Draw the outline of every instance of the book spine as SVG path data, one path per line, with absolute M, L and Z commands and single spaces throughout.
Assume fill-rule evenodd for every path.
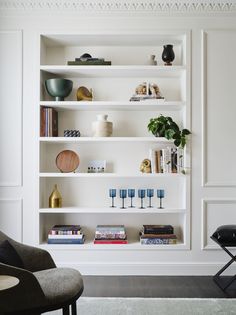
M 172 173 L 177 173 L 177 150 L 176 148 L 172 148 L 171 153 L 171 167 Z
M 173 234 L 173 229 L 144 229 L 144 234 Z
M 126 234 L 121 234 L 123 235 L 117 234 L 101 234 L 95 233 L 95 238 L 98 239 L 124 239 L 126 238 Z
M 126 240 L 96 240 L 95 238 L 94 243 L 95 244 L 128 244 L 128 241 Z
M 40 109 L 40 137 L 45 137 L 45 127 L 46 119 L 45 108 L 41 106 Z
M 184 150 L 182 148 L 178 148 L 177 151 L 177 169 L 178 173 L 182 173 L 184 170 Z
M 82 239 L 48 239 L 48 244 L 84 244 L 84 238 Z
M 54 109 L 52 109 L 52 136 L 54 137 L 58 137 L 58 112 Z
M 140 243 L 143 245 L 161 245 L 176 244 L 176 239 L 169 239 L 155 238 L 153 239 L 148 238 L 144 239 L 140 239 Z
M 87 66 L 92 65 L 90 66 L 99 65 L 111 65 L 111 61 L 69 61 L 68 60 L 67 65 L 74 65 Z
M 74 240 L 79 239 L 81 239 L 85 236 L 82 234 L 78 235 L 72 234 L 74 235 L 59 235 L 61 234 L 55 235 L 49 234 L 48 237 L 48 239 L 76 239 Z

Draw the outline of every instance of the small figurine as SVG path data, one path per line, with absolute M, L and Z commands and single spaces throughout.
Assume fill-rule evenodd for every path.
M 140 167 L 140 171 L 143 173 L 151 173 L 151 161 L 148 159 L 144 159 L 141 164 Z

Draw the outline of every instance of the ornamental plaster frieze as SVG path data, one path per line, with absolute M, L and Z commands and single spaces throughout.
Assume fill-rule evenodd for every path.
M 95 12 L 158 12 L 175 12 L 179 13 L 188 12 L 194 13 L 213 12 L 236 12 L 236 0 L 226 1 L 211 1 L 203 0 L 199 1 L 183 0 L 175 1 L 171 0 L 165 1 L 138 1 L 140 0 L 132 1 L 116 1 L 112 0 L 108 1 L 104 0 L 96 1 L 86 1 L 74 0 L 70 1 L 54 0 L 49 1 L 27 0 L 23 1 L 0 0 L 0 9 L 3 10 L 51 10 L 59 10 L 57 11 L 66 10 L 70 11 L 73 10 Z

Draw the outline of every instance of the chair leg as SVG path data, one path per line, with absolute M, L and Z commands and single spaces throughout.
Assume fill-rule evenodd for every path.
M 69 305 L 65 306 L 63 308 L 63 315 L 69 315 L 70 314 Z
M 77 311 L 76 302 L 75 300 L 71 305 L 72 313 L 72 315 L 77 315 Z

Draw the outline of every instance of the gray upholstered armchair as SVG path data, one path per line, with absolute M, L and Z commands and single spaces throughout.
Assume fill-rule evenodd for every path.
M 69 268 L 57 268 L 52 258 L 48 252 L 44 250 L 16 242 L 0 231 L 0 244 L 6 240 L 13 246 L 23 263 L 24 268 L 14 267 L 4 263 L 0 263 L 0 275 L 4 275 L 13 276 L 19 279 L 19 284 L 16 286 L 6 290 L 0 291 L 0 314 L 13 315 L 36 315 L 58 309 L 63 309 L 63 315 L 70 315 L 70 305 L 72 310 L 72 315 L 76 315 L 76 300 L 79 298 L 83 291 L 83 281 L 81 275 L 77 270 Z

